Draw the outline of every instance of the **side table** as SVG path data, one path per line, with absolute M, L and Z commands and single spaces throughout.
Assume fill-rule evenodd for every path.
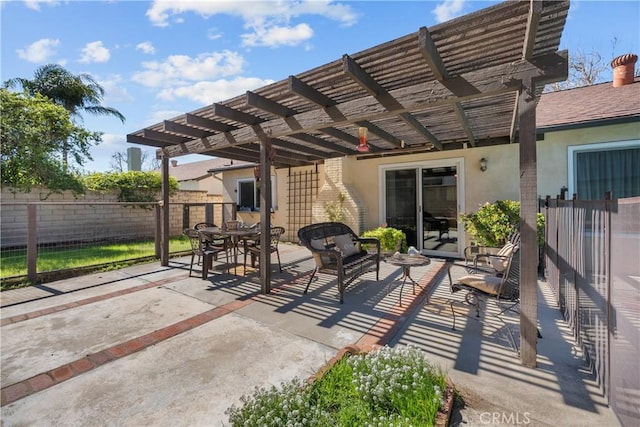
M 384 261 L 392 265 L 403 267 L 403 273 L 401 278 L 402 282 L 400 290 L 400 298 L 399 305 L 402 306 L 402 295 L 404 284 L 408 279 L 412 284 L 414 296 L 415 294 L 415 286 L 422 288 L 424 287 L 418 283 L 411 277 L 410 272 L 411 267 L 424 266 L 430 264 L 430 258 L 420 255 L 396 254 L 385 259 Z M 428 302 L 428 295 L 427 297 L 427 304 Z

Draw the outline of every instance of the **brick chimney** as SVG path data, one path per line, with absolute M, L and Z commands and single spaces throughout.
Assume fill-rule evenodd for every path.
M 635 64 L 638 58 L 637 55 L 629 53 L 624 55 L 619 56 L 613 59 L 611 66 L 613 69 L 613 87 L 618 87 L 633 83 L 635 74 Z

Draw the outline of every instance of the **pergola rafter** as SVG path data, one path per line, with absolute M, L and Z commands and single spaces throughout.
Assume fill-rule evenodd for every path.
M 404 155 L 418 152 L 447 150 L 520 142 L 523 260 L 534 254 L 535 241 L 535 106 L 545 84 L 565 80 L 568 75 L 568 52 L 558 50 L 569 7 L 569 1 L 532 0 L 528 1 L 508 1 L 353 54 L 346 54 L 340 59 L 228 100 L 207 106 L 127 135 L 127 142 L 157 147 L 168 192 L 168 158 L 190 154 L 205 154 L 261 164 L 261 206 L 270 206 L 270 192 L 269 167 L 290 167 L 314 164 L 333 157 L 352 155 L 359 157 Z M 521 286 L 523 290 L 522 359 L 524 364 L 535 365 L 536 279 L 531 261 L 523 263 Z M 356 152 L 358 126 L 369 128 L 371 152 L 366 154 Z M 262 253 L 261 279 L 263 292 L 270 292 L 270 254 Z M 163 218 L 162 263 L 168 263 L 168 218 Z M 261 222 L 268 229 L 271 220 L 267 208 L 261 211 Z M 261 247 L 269 248 L 266 233 Z M 163 201 L 168 204 L 168 195 L 163 193 Z

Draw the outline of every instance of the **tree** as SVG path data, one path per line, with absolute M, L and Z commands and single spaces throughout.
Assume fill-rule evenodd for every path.
M 77 175 L 68 172 L 56 158 L 63 145 L 80 166 L 86 158 L 90 159 L 89 147 L 101 141 L 101 133 L 91 132 L 74 124 L 70 119 L 69 112 L 60 106 L 53 104 L 50 100 L 39 94 L 32 96 L 16 93 L 0 88 L 0 105 L 2 105 L 2 114 L 0 118 L 0 137 L 1 151 L 0 155 L 1 179 L 2 184 L 27 192 L 34 186 L 43 185 L 53 192 L 60 192 L 64 190 L 71 190 L 75 193 L 84 193 L 84 188 Z
M 545 92 L 551 92 L 592 85 L 601 82 L 603 73 L 609 69 L 609 63 L 603 61 L 602 57 L 599 53 L 594 51 L 586 53 L 580 50 L 576 50 L 576 54 L 570 55 L 568 67 L 569 75 L 567 80 L 547 85 Z
M 604 82 L 612 79 L 610 62 L 603 59 L 602 55 L 594 50 L 590 52 L 585 52 L 580 49 L 576 49 L 575 52 L 570 52 L 568 67 L 569 75 L 566 81 L 551 83 L 545 87 L 545 92 L 551 92 L 586 86 Z M 611 60 L 617 55 L 614 54 L 617 41 L 615 37 L 611 43 L 612 47 Z M 636 71 L 636 76 L 640 75 L 640 69 Z
M 32 96 L 40 94 L 48 98 L 56 104 L 61 106 L 68 111 L 72 119 L 82 119 L 81 113 L 85 112 L 92 115 L 103 116 L 115 116 L 124 123 L 125 117 L 116 109 L 101 105 L 105 90 L 88 74 L 73 75 L 63 67 L 57 64 L 49 64 L 40 67 L 35 71 L 33 79 L 15 78 L 5 81 L 4 86 L 8 88 L 19 86 L 27 93 Z M 61 147 L 63 168 L 66 170 L 68 163 L 69 147 L 64 143 Z

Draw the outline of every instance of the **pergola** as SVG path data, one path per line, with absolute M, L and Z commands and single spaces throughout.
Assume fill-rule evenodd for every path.
M 127 135 L 127 142 L 157 147 L 163 174 L 162 264 L 168 264 L 168 159 L 195 153 L 261 164 L 261 206 L 268 206 L 271 199 L 270 167 L 293 167 L 319 163 L 327 159 L 346 155 L 362 158 L 480 147 L 489 145 L 519 143 L 520 158 L 521 246 L 521 359 L 525 365 L 535 366 L 537 338 L 537 252 L 536 229 L 537 196 L 535 107 L 545 84 L 565 80 L 568 74 L 568 52 L 558 50 L 570 2 L 530 0 L 505 2 L 429 28 L 424 27 L 413 33 L 354 54 L 346 54 L 340 59 L 225 101 L 203 107 Z M 260 279 L 262 292 L 269 293 L 271 279 L 267 235 L 263 234 Z M 359 126 L 368 128 L 370 152 L 366 153 L 356 151 Z M 263 208 L 260 220 L 267 230 L 270 226 L 270 214 Z

